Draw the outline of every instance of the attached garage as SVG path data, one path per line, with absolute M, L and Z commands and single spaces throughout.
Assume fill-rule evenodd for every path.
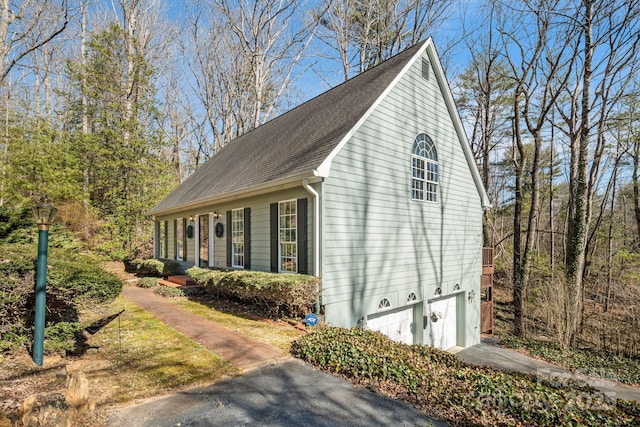
M 414 333 L 415 329 L 414 314 L 414 306 L 410 306 L 399 309 L 387 311 L 367 318 L 367 328 L 373 330 L 378 331 L 386 335 L 396 341 L 408 344 L 414 344 Z
M 457 345 L 458 309 L 458 294 L 430 301 L 428 302 L 428 335 L 426 338 L 426 343 L 438 348 L 445 350 L 449 349 Z

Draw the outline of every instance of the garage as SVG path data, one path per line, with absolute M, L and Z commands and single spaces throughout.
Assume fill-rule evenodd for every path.
M 410 344 L 414 344 L 414 313 L 413 306 L 409 306 L 401 309 L 388 311 L 379 314 L 373 315 L 367 318 L 367 328 L 373 330 L 381 332 L 395 341 Z
M 445 350 L 449 349 L 457 345 L 457 295 L 447 297 L 430 301 L 428 305 L 428 317 L 429 330 L 427 342 L 433 346 Z

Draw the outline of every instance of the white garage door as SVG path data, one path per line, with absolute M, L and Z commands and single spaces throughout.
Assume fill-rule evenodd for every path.
M 429 340 L 434 347 L 446 350 L 457 345 L 457 300 L 456 296 L 449 297 L 430 302 L 429 307 L 428 319 L 429 325 Z
M 386 335 L 396 341 L 408 344 L 414 344 L 414 338 L 413 329 L 414 331 L 413 306 L 399 310 L 395 310 L 367 318 L 367 328 L 373 330 L 378 331 Z

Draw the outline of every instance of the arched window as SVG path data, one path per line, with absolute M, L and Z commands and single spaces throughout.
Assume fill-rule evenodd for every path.
M 382 298 L 379 303 L 378 306 L 378 311 L 379 311 L 391 308 L 391 302 L 386 298 Z
M 412 155 L 412 200 L 437 202 L 438 172 L 438 159 L 435 145 L 429 136 L 423 133 L 417 136 L 413 144 Z

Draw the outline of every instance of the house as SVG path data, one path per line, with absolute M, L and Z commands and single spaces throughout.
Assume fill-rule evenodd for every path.
M 401 342 L 430 344 L 442 348 L 473 345 L 480 341 L 480 284 L 482 261 L 482 211 L 489 204 L 440 62 L 430 38 L 230 142 L 149 212 L 156 220 L 156 257 L 173 258 L 202 266 L 319 275 L 322 279 L 321 307 L 326 323 L 342 327 L 363 326 L 380 331 Z

